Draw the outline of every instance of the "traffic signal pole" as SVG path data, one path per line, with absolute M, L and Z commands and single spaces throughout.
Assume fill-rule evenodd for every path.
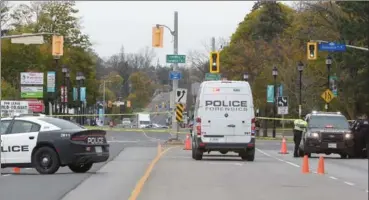
M 369 48 L 357 46 L 351 45 L 347 45 L 347 44 L 344 46 L 351 48 L 365 51 L 369 51 Z M 328 41 L 320 40 L 309 40 L 312 42 L 325 43 L 329 43 Z
M 174 40 L 173 51 L 174 55 L 178 55 L 178 13 L 176 10 L 174 13 L 174 30 L 172 33 Z M 178 140 L 179 136 L 179 127 L 177 122 L 176 121 L 176 116 L 175 118 L 176 112 L 175 105 L 172 112 L 172 131 L 176 133 L 176 140 Z M 172 90 L 174 95 L 172 95 L 172 101 L 175 102 L 175 97 L 176 97 L 175 93 L 178 87 L 178 80 L 173 80 L 173 85 Z M 177 71 L 178 67 L 178 63 L 174 63 L 173 71 Z

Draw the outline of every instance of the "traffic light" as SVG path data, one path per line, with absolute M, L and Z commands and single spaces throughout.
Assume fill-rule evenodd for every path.
M 53 35 L 52 40 L 52 55 L 55 56 L 63 56 L 63 47 L 64 41 L 63 36 L 61 36 Z
M 164 28 L 159 26 L 156 26 L 152 28 L 152 47 L 161 48 L 163 47 L 163 38 Z
M 307 45 L 307 59 L 310 60 L 316 60 L 318 56 L 317 54 L 318 52 L 317 43 L 315 42 L 308 42 Z
M 219 52 L 211 52 L 210 55 L 210 73 L 219 73 L 220 71 L 220 67 L 219 63 L 220 61 L 219 56 Z

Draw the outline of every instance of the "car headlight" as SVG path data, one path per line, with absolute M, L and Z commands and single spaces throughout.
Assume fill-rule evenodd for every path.
M 350 133 L 347 133 L 344 135 L 345 139 L 350 139 L 354 136 Z
M 319 137 L 319 134 L 317 133 L 310 133 L 310 137 L 317 138 Z

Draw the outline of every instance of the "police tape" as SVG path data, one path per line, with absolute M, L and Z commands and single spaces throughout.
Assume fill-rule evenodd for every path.
M 285 121 L 292 121 L 292 122 L 298 119 L 299 118 L 293 119 L 295 118 L 276 118 L 262 117 L 256 117 L 256 119 L 269 120 Z M 356 120 L 347 120 L 348 122 L 352 122 Z
M 164 112 L 143 112 L 131 113 L 127 113 L 121 114 L 123 113 L 117 114 L 61 114 L 53 115 L 55 114 L 49 115 L 46 116 L 57 117 L 74 117 L 81 116 L 90 117 L 107 116 L 132 116 L 140 114 L 151 114 L 149 115 L 156 114 L 171 114 L 171 112 L 166 111 Z
M 270 120 L 285 121 L 294 121 L 298 119 L 290 118 L 276 118 L 262 117 L 256 117 L 256 119 Z
M 79 116 L 89 117 L 108 116 L 132 116 L 140 114 L 148 114 L 152 115 L 165 114 L 172 114 L 172 112 L 166 111 L 164 112 L 141 112 L 131 113 L 127 113 L 121 114 L 123 113 L 115 114 L 71 114 L 53 115 L 49 115 L 47 116 L 56 117 L 81 117 Z M 298 119 L 299 118 L 281 118 L 263 117 L 256 117 L 256 119 L 267 120 L 286 121 L 290 121 L 292 122 Z M 353 122 L 355 120 L 348 120 L 349 122 Z
M 170 133 L 172 132 L 171 129 L 149 129 L 129 128 L 109 127 L 90 126 L 89 126 L 83 126 L 86 128 L 92 130 L 104 130 L 111 131 L 128 132 L 145 132 L 164 133 Z M 189 130 L 181 130 L 177 132 L 180 134 L 188 134 L 190 133 Z

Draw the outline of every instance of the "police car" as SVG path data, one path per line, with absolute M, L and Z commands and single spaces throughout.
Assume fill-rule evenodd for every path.
M 10 118 L 2 118 L 0 130 L 1 136 L 1 167 L 35 168 L 41 174 L 54 174 L 61 167 L 68 166 L 73 172 L 80 173 L 84 173 L 91 169 L 93 163 L 104 162 L 108 160 L 109 156 L 109 145 L 105 137 L 106 132 L 102 130 L 88 130 L 81 126 L 66 120 L 50 117 L 43 115 L 24 115 Z
M 305 120 L 308 124 L 307 128 L 304 130 L 303 135 L 302 141 L 299 148 L 299 156 L 307 155 L 310 157 L 312 153 L 325 153 L 326 155 L 335 154 L 339 154 L 342 158 L 353 157 L 354 153 L 354 144 L 353 135 L 349 127 L 349 123 L 345 116 L 338 112 L 320 112 L 314 111 L 306 116 Z

